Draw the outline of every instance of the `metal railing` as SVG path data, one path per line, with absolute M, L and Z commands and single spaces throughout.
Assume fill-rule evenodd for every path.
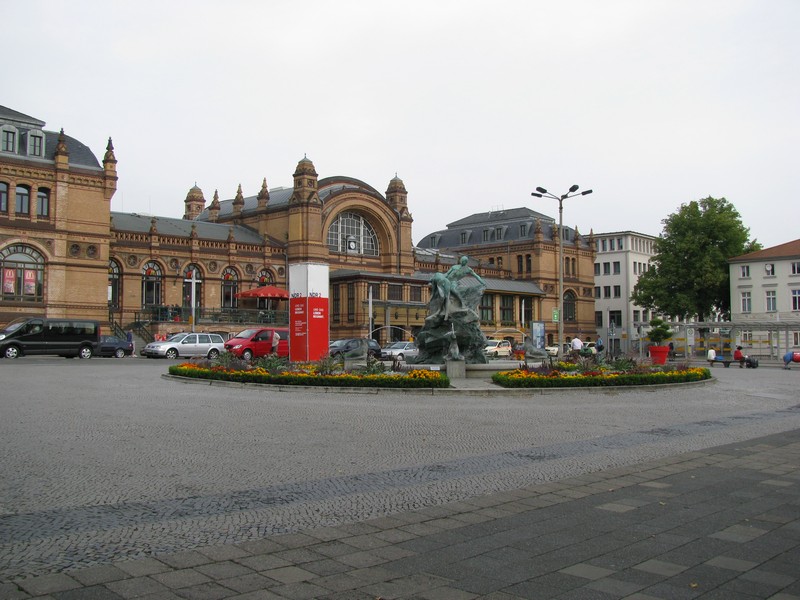
M 262 309 L 246 309 L 232 308 L 210 309 L 202 307 L 197 307 L 194 312 L 195 324 L 229 323 L 288 325 L 288 311 L 281 311 Z M 164 323 L 168 322 L 183 323 L 191 323 L 192 311 L 190 307 L 170 306 L 153 306 L 144 308 L 135 313 L 135 321 L 141 323 L 145 322 L 154 323 Z

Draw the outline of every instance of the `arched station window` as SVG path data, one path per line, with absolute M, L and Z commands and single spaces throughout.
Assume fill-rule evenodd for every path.
M 234 296 L 238 293 L 239 283 L 239 276 L 237 271 L 231 267 L 227 267 L 222 271 L 221 294 L 222 308 L 236 308 L 238 305 L 238 299 Z
M 343 212 L 337 217 L 328 230 L 327 237 L 327 245 L 331 251 L 336 252 L 358 254 L 370 256 L 378 256 L 379 252 L 378 238 L 369 222 L 359 214 L 352 212 Z
M 183 272 L 182 306 L 186 308 L 190 308 L 192 304 L 192 281 L 194 277 L 194 304 L 196 308 L 202 306 L 202 272 L 198 264 L 190 263 L 185 268 Z
M 120 299 L 122 296 L 122 270 L 120 264 L 115 260 L 111 259 L 109 262 L 108 275 L 108 304 L 109 308 L 116 309 L 120 308 Z
M 155 307 L 162 305 L 163 272 L 161 267 L 156 261 L 149 261 L 142 267 L 142 307 Z
M 564 321 L 576 321 L 576 297 L 575 293 L 571 291 L 564 292 L 563 305 L 564 317 Z
M 15 244 L 0 250 L 0 277 L 2 277 L 2 301 L 44 302 L 43 288 L 45 261 L 43 255 L 33 248 L 22 244 Z

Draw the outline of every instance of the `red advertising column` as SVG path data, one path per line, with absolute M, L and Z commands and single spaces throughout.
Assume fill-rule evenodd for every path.
M 307 263 L 298 263 L 289 266 L 290 318 L 290 360 L 294 362 L 313 361 L 318 360 L 328 352 L 329 346 L 328 292 L 329 288 L 329 268 L 327 264 Z

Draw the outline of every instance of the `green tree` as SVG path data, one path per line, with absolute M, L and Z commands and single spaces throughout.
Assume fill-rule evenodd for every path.
M 694 318 L 704 321 L 716 310 L 728 316 L 730 309 L 730 291 L 728 258 L 761 249 L 756 240 L 748 241 L 749 229 L 744 226 L 735 207 L 725 199 L 707 198 L 685 204 L 663 221 L 664 230 L 655 244 L 656 255 L 652 258 L 649 270 L 642 274 L 634 288 L 631 300 L 640 306 L 671 316 Z

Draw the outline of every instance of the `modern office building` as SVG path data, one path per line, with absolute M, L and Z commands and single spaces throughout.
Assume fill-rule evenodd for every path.
M 631 231 L 594 234 L 595 259 L 594 266 L 594 315 L 595 333 L 603 338 L 609 351 L 615 354 L 639 351 L 639 335 L 646 335 L 647 324 L 652 316 L 649 311 L 632 303 L 630 298 L 639 276 L 648 270 L 650 262 L 655 253 L 655 237 Z

